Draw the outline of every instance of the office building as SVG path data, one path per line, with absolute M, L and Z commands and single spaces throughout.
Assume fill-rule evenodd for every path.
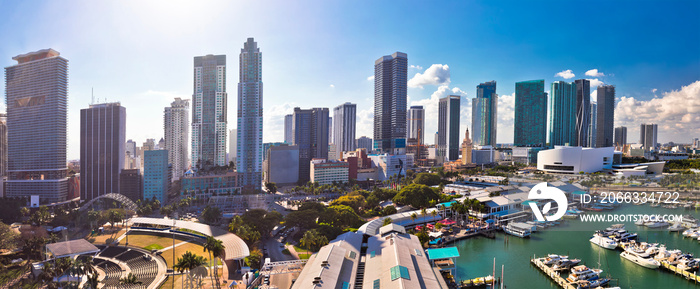
M 549 140 L 550 146 L 561 145 L 575 145 L 576 139 L 576 116 L 575 93 L 575 86 L 573 83 L 561 81 L 553 81 L 551 88 L 550 105 L 551 109 L 549 119 L 549 124 L 550 128 L 549 135 Z
M 176 97 L 169 107 L 164 108 L 164 147 L 160 148 L 168 151 L 169 155 L 169 162 L 172 166 L 173 180 L 178 180 L 189 168 L 188 154 L 189 138 L 189 126 L 190 128 L 188 113 L 189 115 L 189 100 L 184 100 Z
M 129 157 L 134 158 L 136 157 L 136 151 L 137 147 L 136 142 L 132 141 L 134 140 L 129 139 L 126 143 L 125 150 Z
M 295 107 L 293 115 L 293 142 L 299 149 L 299 178 L 302 183 L 306 183 L 309 179 L 310 175 L 310 161 L 315 158 L 328 159 L 328 122 L 329 112 L 328 108 L 322 108 L 302 109 Z
M 335 146 L 335 159 L 342 157 L 342 152 L 355 150 L 356 117 L 356 105 L 348 102 L 334 108 L 333 125 L 333 140 L 332 142 Z
M 414 143 L 417 145 L 423 145 L 424 143 L 425 112 L 423 106 L 411 106 L 408 111 L 407 128 L 407 143 Z
M 381 57 L 375 61 L 375 69 L 374 90 L 375 94 L 374 103 L 374 140 L 373 149 L 381 153 L 400 154 L 404 152 L 406 145 L 406 123 L 407 101 L 407 77 L 408 61 L 407 54 L 399 52 L 395 52 L 394 54 Z
M 469 134 L 469 129 L 467 128 L 465 132 L 465 137 L 462 143 L 462 152 L 461 159 L 462 165 L 472 164 L 472 154 L 473 146 L 472 141 Z
M 615 99 L 615 86 L 611 85 L 602 85 L 597 88 L 597 113 L 596 136 L 596 147 L 607 147 L 614 146 L 615 142 L 613 138 L 614 119 Z
M 286 185 L 296 185 L 299 179 L 299 151 L 298 146 L 283 144 L 282 145 L 270 147 L 266 152 L 267 157 L 263 165 L 264 169 L 264 181 L 274 183 L 279 187 Z
M 333 117 L 329 116 L 331 115 L 329 113 L 328 124 L 328 138 L 329 144 L 333 143 L 334 138 L 333 133 Z
M 589 147 L 588 136 L 590 121 L 590 81 L 586 79 L 575 80 L 575 111 L 576 115 L 575 136 L 575 146 Z
M 656 124 L 642 124 L 640 128 L 640 144 L 642 144 L 642 148 L 646 151 L 656 150 L 657 141 L 658 125 Z
M 284 124 L 284 142 L 288 144 L 292 144 L 292 139 L 293 139 L 292 135 L 293 131 L 293 115 L 291 114 L 287 114 L 289 115 L 285 115 Z
M 477 96 L 472 99 L 472 131 L 473 141 L 475 145 L 489 145 L 494 146 L 496 145 L 497 127 L 497 111 L 498 97 L 496 93 L 496 81 L 492 81 L 488 82 L 482 83 L 477 86 Z
M 7 148 L 8 144 L 7 143 L 7 113 L 0 113 L 0 177 L 6 176 L 7 172 L 8 153 Z M 4 194 L 4 192 L 0 190 L 0 194 Z
M 66 200 L 68 192 L 68 171 L 66 159 L 67 137 L 67 102 L 68 80 L 68 60 L 60 56 L 60 53 L 51 48 L 12 57 L 18 63 L 5 68 L 5 90 L 7 109 L 7 122 L 8 178 L 5 184 L 6 197 L 25 197 L 38 196 L 41 204 L 61 202 Z
M 439 99 L 438 114 L 438 157 L 443 159 L 445 161 L 453 161 L 459 159 L 459 138 L 460 116 L 460 96 L 451 95 L 444 98 Z
M 248 189 L 257 190 L 261 190 L 263 149 L 262 145 L 263 127 L 263 93 L 262 70 L 262 54 L 253 38 L 248 38 L 240 54 L 240 69 L 238 89 L 238 112 L 237 125 L 238 133 L 237 156 L 237 171 L 239 172 L 241 185 Z
M 594 147 L 596 146 L 597 117 L 597 103 L 592 101 L 590 103 L 590 119 L 588 133 L 588 147 Z
M 364 148 L 367 152 L 371 152 L 372 150 L 373 145 L 373 141 L 372 139 L 365 136 L 362 136 L 356 140 L 356 147 L 357 149 Z
M 614 131 L 614 146 L 617 148 L 621 148 L 617 150 L 619 150 L 627 144 L 627 128 L 623 126 L 619 127 L 616 127 Z
M 80 109 L 80 132 L 81 192 L 81 200 L 88 201 L 106 194 L 121 192 L 119 179 L 121 171 L 124 167 L 126 152 L 125 154 L 126 108 L 117 103 L 92 104 L 86 109 Z
M 233 171 L 228 171 L 224 173 L 200 175 L 199 174 L 187 172 L 181 180 L 180 196 L 185 197 L 193 197 L 203 199 L 207 199 L 217 195 L 230 195 L 239 194 L 241 190 L 239 174 Z
M 139 200 L 143 199 L 143 177 L 141 173 L 140 169 L 123 169 L 120 174 L 119 183 L 120 181 L 120 193 L 135 202 Z
M 210 55 L 194 57 L 194 90 L 192 98 L 192 141 L 191 161 L 193 166 L 209 167 L 226 165 L 226 148 L 227 103 L 226 80 L 226 55 Z
M 263 161 L 267 160 L 268 153 L 267 155 L 267 153 L 270 148 L 277 146 L 283 145 L 286 143 L 282 142 L 272 142 L 268 143 L 263 143 L 263 150 L 264 154 Z
M 155 199 L 159 200 L 161 204 L 165 204 L 170 187 L 171 181 L 171 167 L 168 161 L 168 150 L 149 150 L 144 152 L 144 165 L 143 196 L 144 200 L 151 200 Z
M 230 129 L 229 132 L 229 143 L 228 162 L 231 163 L 236 164 L 237 150 L 237 129 Z
M 312 159 L 310 162 L 310 181 L 322 185 L 337 183 L 340 184 L 349 182 L 349 164 L 343 161 L 319 159 Z
M 547 116 L 547 94 L 544 90 L 544 80 L 519 81 L 515 85 L 515 100 L 514 123 L 514 146 L 543 146 L 546 144 Z

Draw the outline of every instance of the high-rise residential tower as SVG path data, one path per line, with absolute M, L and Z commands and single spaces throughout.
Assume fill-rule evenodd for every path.
M 575 80 L 575 109 L 576 115 L 575 138 L 575 146 L 589 147 L 588 136 L 591 115 L 590 108 L 590 81 L 586 79 Z
M 117 102 L 91 105 L 86 109 L 80 109 L 80 161 L 81 173 L 80 178 L 81 200 L 88 201 L 103 195 L 111 193 L 121 193 L 119 177 L 125 163 L 125 151 L 126 109 Z
M 451 95 L 444 98 L 439 99 L 438 116 L 438 142 L 437 144 L 439 156 L 442 160 L 452 161 L 459 159 L 459 137 L 460 115 L 460 104 L 461 96 Z
M 167 150 L 150 150 L 144 152 L 144 165 L 143 188 L 142 192 L 144 200 L 151 200 L 155 199 L 159 200 L 161 204 L 164 204 L 167 199 L 167 195 L 171 184 L 171 170 L 172 166 L 168 163 L 168 154 Z
M 294 145 L 298 146 L 299 152 L 299 180 L 304 183 L 310 179 L 310 163 L 311 159 L 316 158 L 328 159 L 328 124 L 329 112 L 328 108 L 322 108 L 302 109 L 295 107 L 293 117 L 293 141 Z
M 6 113 L 0 113 L 0 177 L 6 176 L 7 172 L 8 153 L 7 152 L 7 117 Z M 0 194 L 0 195 L 4 195 L 4 192 Z
M 617 148 L 621 148 L 625 145 L 627 144 L 627 128 L 623 126 L 619 127 L 614 128 L 614 146 Z
M 546 144 L 547 126 L 546 120 L 547 116 L 547 94 L 544 90 L 544 80 L 519 81 L 515 85 L 515 100 L 514 123 L 514 146 L 543 146 Z
M 13 57 L 17 64 L 5 68 L 8 142 L 8 178 L 5 184 L 6 195 L 10 197 L 28 197 L 38 195 L 42 204 L 66 201 L 68 191 L 68 171 L 66 159 L 67 135 L 68 60 L 60 56 L 60 53 L 52 49 L 46 49 Z
M 207 55 L 194 57 L 194 90 L 192 100 L 192 142 L 191 161 L 193 167 L 209 167 L 217 165 L 221 166 L 225 165 L 226 155 L 227 96 L 226 87 L 226 55 Z
M 229 162 L 233 162 L 233 164 L 236 164 L 237 150 L 237 129 L 230 129 L 229 132 L 229 145 L 228 160 Z
M 189 168 L 188 154 L 189 136 L 189 127 L 190 127 L 188 114 L 190 105 L 189 100 L 184 100 L 180 98 L 175 98 L 170 107 L 165 107 L 164 112 L 164 136 L 165 144 L 163 149 L 167 149 L 169 156 L 169 162 L 172 166 L 172 180 L 178 180 Z
M 477 96 L 472 99 L 472 132 L 474 144 L 482 146 L 487 145 L 495 146 L 497 138 L 497 111 L 498 97 L 496 93 L 496 81 L 491 81 L 489 82 L 482 83 L 477 86 Z
M 381 153 L 400 154 L 405 153 L 406 141 L 406 122 L 407 100 L 407 79 L 408 59 L 406 53 L 396 52 L 391 55 L 383 56 L 375 61 L 374 97 L 374 142 L 373 149 Z
M 596 143 L 596 137 L 597 133 L 596 132 L 598 127 L 597 124 L 597 111 L 598 113 L 597 106 L 598 108 L 597 102 L 591 101 L 590 104 L 590 119 L 588 133 L 588 139 L 587 141 L 588 147 L 595 147 Z
M 292 144 L 293 134 L 292 135 L 293 129 L 293 115 L 291 114 L 287 114 L 289 115 L 285 115 L 284 130 L 284 142 L 288 144 Z
M 554 81 L 551 86 L 550 105 L 551 109 L 549 117 L 549 124 L 550 128 L 549 135 L 549 139 L 550 147 L 568 145 L 575 145 L 576 112 L 575 97 L 575 84 L 562 81 Z
M 336 152 L 336 158 L 342 158 L 342 152 L 347 151 L 355 151 L 356 117 L 356 105 L 348 102 L 334 108 L 333 120 L 333 139 L 332 143 L 335 144 Z
M 425 112 L 423 106 L 411 106 L 408 111 L 407 122 L 407 143 L 414 143 L 418 145 L 423 145 L 424 143 Z
M 263 148 L 262 142 L 263 130 L 263 93 L 262 70 L 262 54 L 253 38 L 248 38 L 239 56 L 240 68 L 238 90 L 238 112 L 237 125 L 238 133 L 237 158 L 237 169 L 240 179 L 240 184 L 247 189 L 260 190 L 262 181 L 262 170 Z
M 641 124 L 640 131 L 640 142 L 645 151 L 655 150 L 657 142 L 658 124 Z
M 596 136 L 596 147 L 611 147 L 615 145 L 613 137 L 615 98 L 615 86 L 611 85 L 602 85 L 597 87 L 597 113 Z

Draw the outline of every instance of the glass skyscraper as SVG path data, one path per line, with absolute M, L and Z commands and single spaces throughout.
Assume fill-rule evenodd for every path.
M 438 157 L 451 161 L 457 160 L 459 157 L 459 142 L 460 110 L 460 104 L 461 96 L 451 95 L 447 97 L 439 99 L 438 116 L 438 141 L 437 146 L 439 155 Z
M 66 161 L 67 135 L 68 60 L 60 56 L 60 53 L 52 49 L 46 49 L 13 57 L 17 64 L 5 68 L 7 116 L 8 164 L 7 179 L 5 189 L 8 197 L 28 197 L 38 195 L 42 204 L 66 201 L 68 191 L 68 170 Z
M 576 113 L 575 132 L 575 146 L 590 147 L 588 133 L 589 135 L 591 114 L 590 110 L 590 81 L 586 79 L 575 80 L 576 97 L 575 108 Z
M 333 125 L 333 143 L 335 144 L 336 152 L 336 158 L 342 158 L 342 152 L 355 150 L 356 117 L 356 105 L 348 102 L 334 108 L 334 113 L 332 125 Z
M 192 104 L 192 146 L 191 157 L 192 165 L 201 167 L 222 166 L 226 165 L 226 135 L 227 113 L 226 70 L 226 55 L 207 55 L 194 58 L 194 88 Z
M 407 54 L 399 52 L 395 52 L 394 54 L 381 57 L 375 61 L 375 72 L 374 89 L 375 93 L 374 106 L 374 142 L 373 149 L 381 153 L 400 154 L 404 151 L 406 146 L 407 92 L 407 75 L 408 61 Z
M 550 146 L 575 145 L 576 133 L 576 114 L 575 91 L 575 87 L 574 83 L 559 81 L 554 81 L 551 86 L 550 105 L 551 110 L 549 120 L 550 125 L 549 138 Z
M 596 147 L 610 147 L 614 146 L 614 141 L 613 137 L 614 125 L 615 94 L 615 86 L 611 85 L 602 85 L 597 88 L 597 112 Z
M 310 163 L 311 159 L 316 158 L 328 159 L 328 124 L 329 112 L 328 108 L 322 108 L 302 109 L 295 107 L 293 115 L 293 141 L 294 145 L 298 146 L 299 152 L 299 180 L 304 183 L 310 179 Z
M 482 83 L 477 86 L 477 96 L 472 99 L 472 133 L 474 145 L 478 145 L 482 146 L 487 145 L 496 146 L 497 128 L 497 111 L 498 97 L 496 93 L 496 81 L 491 81 L 489 82 Z
M 240 179 L 240 183 L 245 189 L 260 190 L 262 185 L 262 168 L 263 148 L 262 144 L 263 128 L 263 107 L 262 54 L 253 38 L 248 38 L 244 45 L 239 57 L 240 67 L 238 90 L 238 112 L 237 125 L 238 129 L 237 162 L 237 169 Z
M 515 85 L 515 101 L 514 124 L 514 146 L 543 146 L 546 144 L 547 93 L 544 92 L 544 80 L 533 80 L 529 81 L 517 82 Z

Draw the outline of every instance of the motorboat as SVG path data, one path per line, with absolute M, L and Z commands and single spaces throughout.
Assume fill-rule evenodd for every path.
M 558 261 L 562 259 L 566 259 L 569 257 L 567 256 L 560 255 L 554 254 L 549 254 L 545 259 L 543 262 L 545 265 L 550 265 L 554 264 Z
M 557 270 L 562 270 L 566 269 L 567 270 L 579 264 L 582 261 L 579 259 L 571 259 L 573 260 L 565 259 L 559 259 L 552 267 L 552 269 Z
M 606 249 L 614 249 L 618 246 L 617 242 L 599 232 L 596 232 L 590 240 L 590 242 Z
M 626 250 L 620 254 L 621 257 L 633 262 L 641 266 L 646 268 L 655 269 L 660 267 L 660 262 L 648 256 L 650 255 L 645 253 L 641 254 L 634 250 Z
M 509 234 L 523 238 L 525 238 L 529 237 L 532 232 L 531 229 L 532 226 L 527 224 L 511 223 L 510 223 L 502 229 Z
M 596 279 L 580 281 L 579 282 L 577 288 L 578 289 L 594 289 L 601 288 L 601 286 L 605 285 L 610 282 L 610 278 L 598 278 Z
M 584 265 L 579 265 L 572 268 L 570 273 L 566 280 L 572 283 L 579 281 L 588 280 L 599 277 L 599 275 L 604 271 L 600 269 L 591 269 Z
M 658 220 L 656 217 L 652 216 L 647 222 L 644 222 L 644 225 L 650 228 L 655 228 L 664 227 L 669 225 L 670 224 L 662 220 Z
M 692 234 L 697 232 L 699 230 L 695 229 L 691 229 L 693 228 L 689 229 L 688 229 L 682 232 L 682 235 L 685 237 L 691 237 Z
M 697 228 L 698 226 L 698 220 L 691 215 L 683 215 L 681 220 L 681 224 L 684 226 L 688 228 Z
M 681 222 L 676 222 L 678 223 L 675 223 L 671 226 L 666 229 L 671 232 L 676 232 L 683 231 L 685 228 L 682 224 Z

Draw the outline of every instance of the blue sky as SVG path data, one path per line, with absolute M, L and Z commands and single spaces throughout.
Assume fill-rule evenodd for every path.
M 462 130 L 471 125 L 470 108 L 476 84 L 496 79 L 500 96 L 498 142 L 512 142 L 512 110 L 515 81 L 544 79 L 548 88 L 554 80 L 592 79 L 617 86 L 616 125 L 628 125 L 628 142 L 637 142 L 639 123 L 654 122 L 660 125 L 659 141 L 690 142 L 691 137 L 700 137 L 700 16 L 700 1 L 466 1 L 444 2 L 408 1 L 191 1 L 0 1 L 0 64 L 4 67 L 14 64 L 12 56 L 49 47 L 56 49 L 69 60 L 69 159 L 79 156 L 79 110 L 89 105 L 93 86 L 98 101 L 120 101 L 127 109 L 127 137 L 141 143 L 147 138 L 162 138 L 162 111 L 175 97 L 192 98 L 192 57 L 207 54 L 226 54 L 228 63 L 229 129 L 235 126 L 238 73 L 238 55 L 246 38 L 255 37 L 263 54 L 264 110 L 264 141 L 282 141 L 283 114 L 289 114 L 294 107 L 333 107 L 348 101 L 358 104 L 357 136 L 372 135 L 373 84 L 371 80 L 374 60 L 400 50 L 409 55 L 409 79 L 419 73 L 409 89 L 409 104 L 423 104 L 427 111 L 426 132 L 437 130 L 437 98 L 450 94 L 462 94 Z M 575 77 L 567 79 L 554 75 L 569 69 Z M 427 133 L 426 142 L 433 143 L 433 138 Z

